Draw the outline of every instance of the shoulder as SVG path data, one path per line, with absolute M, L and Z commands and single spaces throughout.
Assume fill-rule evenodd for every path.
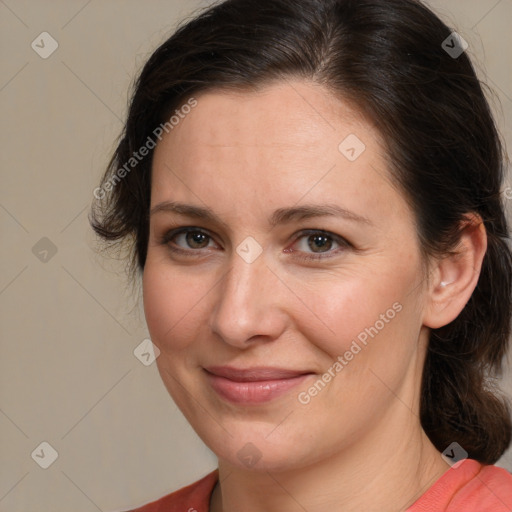
M 436 510 L 436 512 L 510 512 L 512 508 L 512 475 L 504 469 L 496 466 L 482 465 L 477 460 L 467 459 L 461 464 L 451 468 L 415 503 L 409 508 L 407 512 L 422 512 Z
M 135 509 L 125 512 L 208 512 L 210 499 L 214 488 L 218 480 L 218 468 L 201 479 L 191 484 L 152 502 Z
M 512 474 L 502 468 L 494 466 L 481 466 L 479 472 L 470 480 L 466 484 L 458 494 L 454 497 L 452 505 L 455 511 L 459 510 L 471 510 L 467 507 L 472 506 L 474 511 L 488 512 L 510 512 L 512 509 Z

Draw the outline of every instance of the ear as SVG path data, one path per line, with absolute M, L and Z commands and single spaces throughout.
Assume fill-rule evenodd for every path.
M 477 284 L 479 278 L 483 260 L 487 247 L 487 237 L 484 224 L 480 216 L 476 214 L 469 214 L 461 224 L 461 234 L 460 241 L 456 249 L 456 254 L 450 254 L 440 257 L 436 262 L 434 268 L 430 270 L 432 277 L 429 286 L 427 301 L 423 321 L 424 325 L 431 328 L 438 328 L 448 324 L 458 316 L 469 300 Z

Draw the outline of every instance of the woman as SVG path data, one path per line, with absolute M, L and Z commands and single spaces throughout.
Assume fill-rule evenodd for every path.
M 153 53 L 137 81 L 124 133 L 101 185 L 91 220 L 95 231 L 108 241 L 132 241 L 134 269 L 142 272 L 145 314 L 163 382 L 188 421 L 218 458 L 218 469 L 194 484 L 137 509 L 141 511 L 378 511 L 511 511 L 512 475 L 493 465 L 510 444 L 511 425 L 508 407 L 491 384 L 498 373 L 510 336 L 512 259 L 502 202 L 503 152 L 490 111 L 461 39 L 417 0 L 226 0 L 187 23 Z

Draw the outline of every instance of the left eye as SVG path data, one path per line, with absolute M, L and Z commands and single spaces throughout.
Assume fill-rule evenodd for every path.
M 327 252 L 334 246 L 332 245 L 338 243 L 332 235 L 326 234 L 322 232 L 314 232 L 314 234 L 304 234 L 298 238 L 300 250 L 306 252 L 307 252 L 307 249 L 311 249 L 315 253 L 322 253 Z
M 302 232 L 296 240 L 295 244 L 299 246 L 297 251 L 304 254 L 298 257 L 309 261 L 310 260 L 326 258 L 337 254 L 345 249 L 350 247 L 350 243 L 340 236 L 327 232 L 319 230 L 308 230 L 310 231 Z M 295 252 L 287 248 L 286 252 Z M 338 246 L 333 249 L 333 245 Z

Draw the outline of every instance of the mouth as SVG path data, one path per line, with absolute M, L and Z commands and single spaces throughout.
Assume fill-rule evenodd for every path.
M 215 392 L 222 398 L 232 403 L 239 404 L 259 404 L 267 402 L 285 394 L 311 376 L 313 372 L 267 367 L 235 368 L 229 367 L 211 367 L 204 368 L 208 381 Z

